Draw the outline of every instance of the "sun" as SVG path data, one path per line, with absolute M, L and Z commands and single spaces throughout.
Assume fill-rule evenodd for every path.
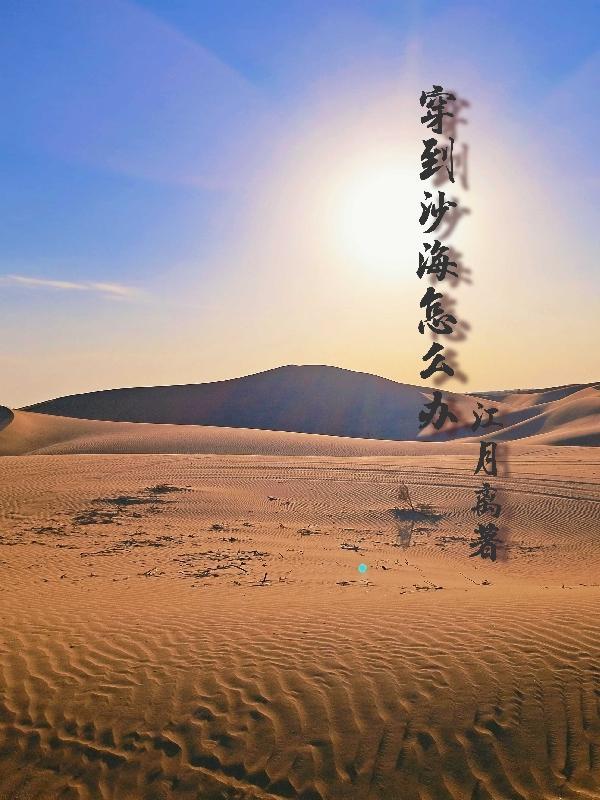
M 407 247 L 414 247 L 416 226 L 419 209 L 419 187 L 415 169 L 410 169 L 397 159 L 375 162 L 351 171 L 348 176 L 339 182 L 334 210 L 334 228 L 337 245 L 343 257 L 373 272 L 387 273 L 398 270 L 403 262 Z

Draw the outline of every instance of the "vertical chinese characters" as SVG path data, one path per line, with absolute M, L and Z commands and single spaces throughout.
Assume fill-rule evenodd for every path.
M 431 91 L 422 91 L 419 101 L 422 108 L 421 123 L 436 136 L 423 139 L 420 179 L 426 181 L 437 180 L 437 186 L 448 181 L 454 185 L 455 179 L 454 150 L 455 136 L 447 134 L 448 122 L 454 120 L 456 96 L 439 85 L 434 85 Z M 457 277 L 456 262 L 451 260 L 449 247 L 443 244 L 443 239 L 454 226 L 451 221 L 458 209 L 458 199 L 448 197 L 443 189 L 424 189 L 419 220 L 424 235 L 435 234 L 433 241 L 424 241 L 419 255 L 417 274 L 420 280 L 426 275 L 434 275 L 438 282 L 443 282 L 449 274 Z M 424 312 L 424 318 L 418 323 L 418 330 L 423 335 L 427 333 L 445 337 L 452 334 L 458 321 L 456 317 L 445 308 L 444 294 L 429 286 L 419 303 Z M 437 372 L 452 377 L 455 373 L 454 367 L 448 363 L 444 344 L 434 340 L 422 359 L 427 364 L 420 372 L 421 379 L 428 380 Z M 457 129 L 454 123 L 451 131 Z
M 440 85 L 434 85 L 430 91 L 422 91 L 419 100 L 422 111 L 421 122 L 429 133 L 422 141 L 420 180 L 430 182 L 424 187 L 419 220 L 424 238 L 418 257 L 417 275 L 420 281 L 427 276 L 432 282 L 424 292 L 420 302 L 422 317 L 417 327 L 419 334 L 431 336 L 431 344 L 422 359 L 426 365 L 419 373 L 424 381 L 434 377 L 443 381 L 456 375 L 445 341 L 454 334 L 459 321 L 454 312 L 452 299 L 445 294 L 439 284 L 460 278 L 459 256 L 446 242 L 460 220 L 469 210 L 459 205 L 459 199 L 442 188 L 447 184 L 455 185 L 457 177 L 463 189 L 468 189 L 466 144 L 457 149 L 457 129 L 460 119 L 460 110 L 468 104 L 458 99 L 455 93 L 447 91 Z M 476 515 L 475 539 L 470 542 L 471 555 L 496 561 L 497 546 L 504 543 L 497 539 L 501 506 L 495 501 L 497 489 L 487 480 L 476 491 L 475 505 L 471 509 Z M 431 428 L 440 432 L 448 422 L 455 427 L 467 426 L 450 407 L 439 390 L 433 390 L 433 395 L 419 415 L 419 429 Z M 475 471 L 491 478 L 497 478 L 497 442 L 480 440 L 480 452 Z M 470 426 L 473 432 L 503 426 L 495 417 L 500 410 L 492 405 L 487 408 L 478 400 L 473 411 L 474 421 Z

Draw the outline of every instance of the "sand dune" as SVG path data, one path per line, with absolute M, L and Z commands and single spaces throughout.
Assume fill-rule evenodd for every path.
M 288 366 L 236 379 L 196 385 L 120 389 L 70 396 L 30 406 L 28 410 L 65 416 L 101 420 L 180 424 L 190 424 L 324 434 L 362 438 L 397 439 L 413 439 L 415 432 L 415 421 L 423 404 L 423 390 L 374 376 L 331 367 L 309 366 Z
M 444 399 L 459 418 L 459 422 L 438 432 L 431 425 L 421 431 L 419 427 L 419 413 L 431 396 L 431 389 L 403 384 L 375 376 L 324 366 L 288 366 L 237 379 L 197 385 L 120 389 L 64 397 L 27 407 L 32 412 L 80 419 L 177 425 L 199 425 L 213 427 L 292 432 L 355 438 L 400 441 L 428 440 L 441 441 L 472 437 L 473 412 L 480 396 L 444 392 Z M 537 437 L 549 444 L 598 444 L 600 393 L 592 384 L 553 389 L 486 393 L 498 410 L 496 417 L 505 426 L 496 438 L 513 439 Z M 96 434 L 113 437 L 119 429 L 106 430 L 103 435 L 97 427 Z M 179 434 L 169 433 L 167 438 L 181 442 Z M 198 437 L 189 430 L 186 435 L 192 440 Z M 486 439 L 496 429 L 485 430 Z M 113 452 L 114 445 L 107 443 L 108 452 Z M 174 452 L 179 452 L 181 445 L 176 443 Z
M 503 428 L 486 431 L 483 437 L 473 437 L 471 430 L 458 431 L 452 436 L 435 436 L 432 441 L 395 441 L 246 429 L 237 427 L 223 428 L 214 426 L 113 422 L 70 418 L 24 411 L 0 410 L 0 455 L 100 453 L 190 453 L 280 455 L 350 456 L 424 454 L 434 448 L 432 452 L 459 452 L 460 443 L 484 438 L 506 441 L 525 440 L 534 444 L 563 445 L 600 445 L 600 392 L 593 388 L 585 388 L 545 403 L 530 403 L 525 407 L 511 410 L 508 400 L 504 405 Z
M 486 438 L 501 441 L 527 439 L 535 442 L 559 445 L 564 444 L 590 446 L 600 445 L 600 391 L 591 387 L 569 392 L 563 397 L 542 401 L 535 395 L 529 397 L 527 406 L 503 415 L 504 428 L 492 434 L 486 434 Z M 508 398 L 504 402 L 505 407 L 515 402 Z

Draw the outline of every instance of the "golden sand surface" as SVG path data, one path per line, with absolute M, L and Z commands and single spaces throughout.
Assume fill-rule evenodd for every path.
M 78 435 L 48 434 L 48 417 L 19 411 L 0 435 L 2 453 L 36 449 L 46 455 L 6 455 L 0 459 L 0 799 L 5 800 L 281 800 L 551 800 L 600 797 L 600 455 L 595 448 L 506 442 L 495 483 L 502 506 L 501 547 L 496 562 L 470 557 L 475 516 L 471 509 L 481 477 L 473 475 L 478 443 L 442 444 L 367 442 L 297 434 L 203 429 L 201 446 L 218 452 L 160 453 L 184 428 L 130 424 L 117 435 L 108 423 L 56 422 Z M 163 430 L 153 452 L 123 452 L 150 447 L 154 428 Z M 415 512 L 399 501 L 406 484 Z

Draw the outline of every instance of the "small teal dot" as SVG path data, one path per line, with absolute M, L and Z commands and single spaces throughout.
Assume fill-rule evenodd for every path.
M 366 572 L 368 568 L 366 564 L 362 563 L 358 566 L 358 570 L 360 573 L 364 573 Z

